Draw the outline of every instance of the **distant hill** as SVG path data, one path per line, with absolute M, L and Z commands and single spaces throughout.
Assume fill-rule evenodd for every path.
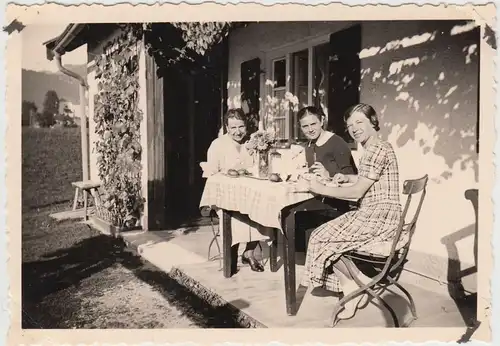
M 55 90 L 60 98 L 63 98 L 75 104 L 79 104 L 79 86 L 78 81 L 73 78 L 63 74 L 60 72 L 38 71 L 28 70 L 22 69 L 22 100 L 31 101 L 35 103 L 40 111 L 41 111 L 46 92 L 50 90 Z M 85 77 L 86 77 L 86 65 L 65 65 L 65 67 Z

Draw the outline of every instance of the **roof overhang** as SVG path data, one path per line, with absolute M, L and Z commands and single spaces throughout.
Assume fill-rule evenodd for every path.
M 68 52 L 70 52 L 90 42 L 98 40 L 98 38 L 104 36 L 116 28 L 116 24 L 87 23 L 89 24 L 69 24 L 60 35 L 49 40 L 43 43 L 46 48 L 46 56 L 48 60 L 53 60 L 56 53 L 61 56 Z M 252 23 L 253 22 L 234 22 L 233 26 L 230 28 L 230 32 L 235 31 Z
M 85 34 L 88 29 L 89 24 L 69 24 L 65 29 L 60 35 L 45 42 L 42 44 L 46 46 L 47 60 L 53 60 L 55 54 L 63 55 L 66 53 L 78 48 L 86 43 L 86 36 Z

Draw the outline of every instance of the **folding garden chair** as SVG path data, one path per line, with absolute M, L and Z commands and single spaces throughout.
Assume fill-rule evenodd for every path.
M 203 217 L 209 217 L 211 222 L 212 235 L 213 235 L 208 247 L 208 255 L 207 257 L 208 261 L 219 260 L 221 270 L 223 266 L 222 260 L 223 258 L 220 244 L 219 243 L 218 238 L 220 235 L 220 229 L 218 223 L 219 218 L 214 208 L 206 206 L 207 207 L 202 207 L 200 212 Z M 213 256 L 211 256 L 211 250 L 214 244 L 216 245 L 217 249 L 217 253 Z M 262 253 L 263 250 L 262 246 L 260 241 L 258 245 Z
M 216 212 L 213 207 L 206 206 L 201 208 L 201 215 L 204 217 L 208 217 L 210 218 L 212 233 L 213 236 L 209 244 L 208 249 L 208 261 L 212 261 L 218 259 L 220 264 L 220 268 L 222 268 L 222 257 L 221 248 L 218 239 L 220 232 L 218 225 L 218 217 Z M 214 244 L 216 245 L 218 253 L 211 257 L 211 249 Z
M 340 258 L 346 265 L 351 275 L 360 287 L 355 291 L 343 297 L 337 304 L 334 309 L 332 316 L 332 327 L 336 325 L 338 321 L 337 316 L 343 306 L 348 302 L 360 294 L 368 294 L 377 301 L 381 303 L 390 313 L 394 321 L 395 327 L 399 327 L 399 321 L 393 309 L 380 296 L 389 286 L 394 285 L 400 289 L 408 298 L 411 310 L 412 318 L 401 326 L 408 327 L 417 317 L 416 309 L 414 301 L 409 292 L 398 283 L 411 243 L 412 238 L 414 234 L 418 217 L 425 197 L 428 175 L 426 175 L 421 178 L 413 180 L 406 180 L 403 185 L 403 194 L 408 195 L 402 214 L 401 220 L 394 239 L 385 245 L 390 245 L 390 253 L 387 257 L 387 252 L 383 251 L 382 247 L 374 249 L 369 252 L 353 251 L 346 254 Z M 352 263 L 359 267 L 364 266 L 370 267 L 372 274 L 372 281 L 367 284 L 363 284 L 355 275 Z M 406 219 L 413 195 L 421 193 L 419 199 L 415 196 L 415 199 L 418 203 L 411 220 L 407 224 Z M 353 261 L 344 260 L 349 259 Z

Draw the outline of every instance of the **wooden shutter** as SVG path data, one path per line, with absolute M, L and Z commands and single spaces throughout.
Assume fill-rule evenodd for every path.
M 260 74 L 261 70 L 259 57 L 246 61 L 241 64 L 241 97 L 242 105 L 246 102 L 249 110 L 244 109 L 251 120 L 250 123 L 250 131 L 253 132 L 258 128 L 260 100 L 259 102 L 260 94 Z
M 329 79 L 328 92 L 328 128 L 340 136 L 349 143 L 354 143 L 354 141 L 347 132 L 343 120 L 343 115 L 348 108 L 353 105 L 359 103 L 359 91 L 361 72 L 359 53 L 361 49 L 361 25 L 356 25 L 330 35 Z

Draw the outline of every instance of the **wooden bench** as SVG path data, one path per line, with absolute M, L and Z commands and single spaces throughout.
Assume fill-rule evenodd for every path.
M 101 182 L 89 181 L 84 181 L 72 182 L 72 184 L 75 188 L 75 193 L 73 205 L 73 211 L 75 211 L 77 207 L 78 197 L 80 190 L 83 194 L 84 204 L 84 220 L 87 221 L 88 219 L 88 191 L 93 197 L 97 208 L 99 198 L 97 189 L 101 186 Z

